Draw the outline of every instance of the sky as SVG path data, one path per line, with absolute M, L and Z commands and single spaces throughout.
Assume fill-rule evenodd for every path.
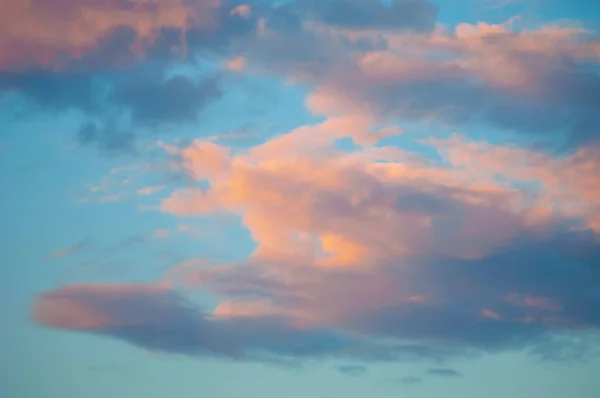
M 600 390 L 600 17 L 598 0 L 53 0 L 0 0 L 0 264 L 1 270 L 0 386 L 2 398 L 211 397 L 482 398 L 597 398 Z

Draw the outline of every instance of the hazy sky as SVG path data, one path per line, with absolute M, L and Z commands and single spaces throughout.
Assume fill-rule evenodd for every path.
M 289 1 L 183 0 L 0 0 L 0 257 L 1 277 L 0 394 L 2 398 L 324 397 L 425 398 L 598 398 L 600 391 L 600 3 L 595 0 L 293 0 Z

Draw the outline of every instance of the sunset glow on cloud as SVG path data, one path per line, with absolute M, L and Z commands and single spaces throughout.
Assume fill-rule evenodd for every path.
M 2 225 L 4 277 L 7 356 L 1 360 L 20 375 L 6 382 L 8 397 L 209 396 L 483 397 L 596 397 L 600 367 L 600 67 L 599 3 L 590 0 L 575 5 L 562 0 L 524 1 L 457 0 L 456 4 L 430 0 L 324 0 L 262 1 L 198 0 L 0 1 L 0 159 L 3 169 Z M 41 378 L 35 386 L 28 380 L 33 373 Z

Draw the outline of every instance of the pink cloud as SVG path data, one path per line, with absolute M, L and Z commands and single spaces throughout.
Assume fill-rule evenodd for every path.
M 225 62 L 225 64 L 226 68 L 232 71 L 236 72 L 240 72 L 244 70 L 246 66 L 246 61 L 244 57 L 243 56 L 239 56 L 237 57 L 232 59 Z
M 161 191 L 166 187 L 163 186 L 148 186 L 150 187 L 141 188 L 137 190 L 137 194 L 140 195 L 151 195 L 157 193 Z
M 485 180 L 492 182 L 502 178 L 515 182 L 530 184 L 529 193 L 533 198 L 537 211 L 533 213 L 539 215 L 550 212 L 559 212 L 581 220 L 584 227 L 600 231 L 600 177 L 600 165 L 599 148 L 595 146 L 582 147 L 570 156 L 556 157 L 512 146 L 496 146 L 483 142 L 468 142 L 464 137 L 456 135 L 449 139 L 428 141 L 433 145 L 458 169 Z
M 232 9 L 231 14 L 234 15 L 238 15 L 241 17 L 245 18 L 249 18 L 251 15 L 252 11 L 250 5 L 246 4 L 241 4 Z
M 213 144 L 197 142 L 181 152 L 188 171 L 198 178 L 208 180 L 211 188 L 203 190 L 187 189 L 176 192 L 163 202 L 163 210 L 179 215 L 200 214 L 221 211 L 239 213 L 258 245 L 255 255 L 278 258 L 288 252 L 301 257 L 312 258 L 320 265 L 362 264 L 389 257 L 409 256 L 434 250 L 466 258 L 482 256 L 518 232 L 527 221 L 522 215 L 528 212 L 520 192 L 497 185 L 487 175 L 475 180 L 469 173 L 430 166 L 401 151 L 387 151 L 383 148 L 374 148 L 355 153 L 336 152 L 332 147 L 334 139 L 346 135 L 360 136 L 370 124 L 345 123 L 343 119 L 330 119 L 320 125 L 300 128 L 236 156 L 228 157 L 226 149 Z M 458 227 L 452 237 L 446 236 L 446 224 L 437 222 L 437 212 L 448 213 L 448 227 L 455 217 Z M 377 232 L 367 232 L 368 225 L 378 225 Z M 488 228 L 491 222 L 496 228 Z
M 449 165 L 436 165 L 414 154 L 387 147 L 362 146 L 354 151 L 342 152 L 334 148 L 335 140 L 345 136 L 360 137 L 370 130 L 374 119 L 361 113 L 329 118 L 319 124 L 301 127 L 242 152 L 231 153 L 226 148 L 197 142 L 182 151 L 185 166 L 191 174 L 208 181 L 210 187 L 202 190 L 188 189 L 176 192 L 162 203 L 164 211 L 182 216 L 211 214 L 216 211 L 238 215 L 256 242 L 256 249 L 246 262 L 199 271 L 192 268 L 177 277 L 180 282 L 192 288 L 208 288 L 227 297 L 215 313 L 257 317 L 272 315 L 289 317 L 299 327 L 324 325 L 364 331 L 379 327 L 358 320 L 389 308 L 398 319 L 413 319 L 416 329 L 425 328 L 428 311 L 436 313 L 469 297 L 473 304 L 467 319 L 487 318 L 513 328 L 550 324 L 529 310 L 544 307 L 561 311 L 562 307 L 551 304 L 562 300 L 556 289 L 543 300 L 535 295 L 519 297 L 523 305 L 505 301 L 508 294 L 521 281 L 509 282 L 513 275 L 520 275 L 509 259 L 506 271 L 492 260 L 507 247 L 517 247 L 531 236 L 547 239 L 561 223 L 585 221 L 588 214 L 566 211 L 571 207 L 568 196 L 556 197 L 555 212 L 545 213 L 539 210 L 548 194 L 544 189 L 511 187 L 510 183 L 536 180 L 553 182 L 555 187 L 589 187 L 589 180 L 583 178 L 579 184 L 574 176 L 583 177 L 582 170 L 596 171 L 586 148 L 571 157 L 553 157 L 528 150 L 467 141 L 455 136 L 447 140 L 429 140 L 425 142 L 439 151 Z M 481 279 L 499 272 L 498 285 L 472 279 L 467 272 L 461 276 L 441 275 L 453 269 L 453 264 L 462 264 Z M 272 291 L 273 297 L 258 301 L 237 298 L 256 289 Z M 562 327 L 570 327 L 569 316 L 557 316 Z M 438 265 L 426 265 L 431 256 L 443 258 Z M 527 277 L 525 286 L 532 287 L 536 284 Z M 564 182 L 552 178 L 556 173 Z
M 560 179 L 583 175 L 582 170 L 594 170 L 591 147 L 569 157 L 554 157 L 533 151 L 464 140 L 459 137 L 424 142 L 439 150 L 445 162 L 437 164 L 408 151 L 366 144 L 346 152 L 335 149 L 336 140 L 344 136 L 359 137 L 372 128 L 372 119 L 363 114 L 330 117 L 320 123 L 299 128 L 241 152 L 208 141 L 197 140 L 183 149 L 168 146 L 164 149 L 181 160 L 181 167 L 208 187 L 179 189 L 162 202 L 162 210 L 181 217 L 214 215 L 216 211 L 238 217 L 256 242 L 255 251 L 245 260 L 217 265 L 203 260 L 185 262 L 167 273 L 162 283 L 146 287 L 93 285 L 69 286 L 42 296 L 35 307 L 34 317 L 48 327 L 108 334 L 152 349 L 158 340 L 162 348 L 177 352 L 193 348 L 236 357 L 257 350 L 294 356 L 297 340 L 317 329 L 364 336 L 371 344 L 381 338 L 426 348 L 426 353 L 450 347 L 496 350 L 507 347 L 521 348 L 543 342 L 546 334 L 589 329 L 598 324 L 593 293 L 597 287 L 590 266 L 600 249 L 596 233 L 570 230 L 568 226 L 585 214 L 560 211 L 540 215 L 540 200 L 547 194 L 542 188 L 532 196 L 529 188 L 510 187 L 510 183 L 546 178 L 561 186 Z M 197 290 L 213 295 L 218 304 L 206 314 L 190 313 L 188 306 L 180 306 L 175 289 Z M 273 349 L 269 343 L 274 337 L 285 341 Z M 566 204 L 567 196 L 556 198 L 558 204 Z M 559 180 L 549 178 L 556 167 Z M 211 340 L 196 340 L 197 334 Z
M 22 67 L 37 66 L 52 68 L 60 67 L 64 60 L 70 58 L 79 58 L 97 47 L 99 43 L 117 28 L 131 29 L 137 35 L 131 51 L 139 56 L 143 55 L 144 48 L 155 40 L 162 29 L 175 29 L 183 32 L 192 27 L 202 26 L 210 27 L 214 22 L 211 16 L 211 11 L 220 5 L 219 0 L 203 0 L 192 5 L 180 0 L 120 1 L 100 1 L 96 2 L 64 0 L 59 2 L 48 2 L 40 0 L 25 0 L 21 1 L 1 0 L 0 5 L 3 11 L 0 20 L 0 69 L 17 69 Z M 185 47 L 185 41 L 180 45 Z
M 474 25 L 463 23 L 452 29 L 441 26 L 429 34 L 355 29 L 312 21 L 304 24 L 302 34 L 294 35 L 265 27 L 255 41 L 249 41 L 244 51 L 247 69 L 251 71 L 283 76 L 290 81 L 308 85 L 313 90 L 307 100 L 307 107 L 315 113 L 330 116 L 366 114 L 383 122 L 402 120 L 431 121 L 460 126 L 475 122 L 484 122 L 494 127 L 544 137 L 552 133 L 569 135 L 569 145 L 577 145 L 594 140 L 593 126 L 597 124 L 596 102 L 598 76 L 584 66 L 600 64 L 600 42 L 588 31 L 567 26 L 547 25 L 533 29 L 516 29 L 511 21 L 497 25 L 481 23 Z M 266 52 L 266 48 L 277 48 L 278 57 Z M 289 53 L 295 47 L 303 50 Z
M 530 296 L 513 293 L 507 296 L 507 301 L 508 301 L 516 305 L 527 307 L 540 309 L 544 310 L 557 311 L 561 310 L 562 306 L 558 303 L 551 299 L 544 297 Z
M 87 284 L 69 286 L 59 290 L 45 294 L 35 303 L 33 314 L 34 319 L 39 323 L 58 329 L 75 330 L 101 330 L 117 325 L 130 324 L 128 325 L 142 324 L 149 321 L 148 317 L 153 316 L 148 312 L 140 312 L 136 314 L 108 311 L 105 305 L 110 305 L 110 302 L 94 301 L 96 297 L 106 297 L 113 300 L 125 299 L 129 297 L 150 298 L 169 293 L 168 289 L 159 285 L 148 285 L 144 284 L 132 285 Z M 89 297 L 90 301 L 86 301 L 85 297 Z M 83 296 L 83 300 L 78 299 Z
M 440 152 L 443 162 L 437 163 L 415 154 L 381 144 L 384 138 L 404 133 L 394 122 L 414 118 L 457 121 L 489 117 L 504 127 L 524 108 L 523 125 L 540 122 L 529 118 L 529 105 L 550 100 L 549 110 L 558 109 L 568 94 L 551 73 L 569 71 L 570 62 L 598 61 L 598 43 L 579 30 L 553 27 L 517 32 L 507 25 L 462 24 L 452 31 L 438 30 L 425 34 L 374 29 L 372 21 L 359 19 L 354 30 L 341 22 L 310 21 L 302 25 L 303 32 L 289 36 L 261 20 L 254 42 L 240 41 L 245 53 L 227 65 L 231 69 L 277 73 L 313 88 L 305 106 L 326 120 L 298 128 L 243 151 L 216 144 L 213 139 L 196 140 L 186 148 L 161 145 L 202 188 L 193 186 L 175 191 L 161 203 L 161 211 L 181 217 L 223 213 L 238 217 L 256 243 L 253 253 L 242 261 L 214 266 L 201 261 L 186 262 L 170 271 L 158 285 L 71 285 L 42 295 L 34 307 L 34 319 L 49 327 L 109 334 L 145 347 L 159 347 L 178 352 L 192 348 L 236 357 L 239 351 L 265 350 L 274 355 L 299 355 L 303 333 L 321 328 L 407 343 L 495 350 L 543 339 L 545 332 L 570 331 L 575 327 L 597 327 L 597 277 L 591 265 L 597 256 L 600 209 L 598 147 L 582 147 L 569 156 L 554 156 L 521 148 L 469 141 L 459 136 L 423 142 Z M 140 54 L 162 28 L 183 31 L 197 25 L 210 27 L 213 21 L 205 19 L 217 2 L 199 2 L 208 11 L 200 16 L 183 1 L 169 0 L 159 4 L 152 0 L 124 9 L 114 2 L 62 4 L 78 17 L 66 18 L 65 26 L 77 34 L 82 19 L 92 27 L 80 35 L 66 36 L 63 49 L 69 57 L 80 57 L 119 25 L 136 31 Z M 39 22 L 38 31 L 25 24 L 14 31 L 45 51 L 22 53 L 23 59 L 9 59 L 8 68 L 29 62 L 55 65 L 57 17 L 24 13 L 36 3 L 29 2 L 11 9 L 17 20 Z M 219 302 L 211 313 L 191 309 L 174 288 L 203 289 Z M 340 138 L 351 138 L 357 147 L 345 152 L 335 148 Z M 335 347 L 326 354 L 347 347 L 326 333 L 324 340 Z M 231 13 L 249 18 L 250 8 L 238 5 Z M 374 45 L 366 51 L 356 46 L 363 39 Z M 158 230 L 154 237 L 166 237 L 169 231 Z M 151 194 L 154 188 L 141 188 L 139 194 Z M 180 232 L 194 233 L 190 227 L 181 227 Z M 545 112 L 543 121 L 557 113 Z M 108 194 L 104 200 L 121 198 Z
M 76 244 L 71 246 L 69 246 L 60 248 L 46 255 L 45 258 L 51 259 L 55 259 L 64 257 L 79 252 L 84 249 L 88 246 L 86 242 L 80 242 Z
M 483 317 L 499 321 L 501 318 L 498 314 L 488 309 L 485 309 L 481 311 L 481 314 Z

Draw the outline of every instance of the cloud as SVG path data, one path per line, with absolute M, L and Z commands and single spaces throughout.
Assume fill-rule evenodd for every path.
M 135 135 L 131 130 L 123 129 L 117 125 L 115 121 L 107 121 L 102 124 L 95 122 L 87 122 L 81 125 L 77 132 L 77 138 L 80 143 L 85 145 L 94 144 L 101 150 L 106 153 L 113 153 L 117 152 L 124 153 L 135 153 Z
M 162 285 L 114 285 L 95 284 L 91 285 L 72 285 L 45 293 L 35 302 L 32 316 L 39 324 L 59 330 L 69 330 L 114 337 L 146 349 L 203 357 L 216 357 L 240 360 L 278 361 L 287 358 L 343 357 L 370 360 L 386 360 L 395 356 L 394 351 L 403 347 L 373 346 L 363 341 L 321 328 L 296 328 L 283 318 L 271 317 L 259 318 L 249 317 L 215 318 L 204 313 L 176 292 Z
M 173 69 L 183 65 L 196 65 L 200 58 L 223 56 L 235 37 L 251 33 L 256 19 L 230 14 L 230 6 L 215 0 L 205 0 L 190 2 L 177 0 L 149 1 L 126 0 L 94 2 L 65 0 L 50 7 L 42 0 L 27 0 L 16 5 L 8 1 L 2 16 L 6 21 L 0 24 L 6 31 L 0 44 L 0 99 L 22 96 L 28 106 L 38 111 L 63 112 L 75 110 L 86 119 L 77 133 L 82 143 L 94 143 L 104 150 L 128 152 L 138 134 L 155 128 L 195 122 L 204 107 L 221 97 L 221 78 L 213 75 L 198 77 L 186 72 L 173 73 Z
M 456 377 L 461 376 L 461 373 L 457 372 L 456 370 L 444 368 L 433 368 L 427 370 L 427 374 L 437 376 L 452 377 Z
M 149 76 L 142 75 L 131 78 L 115 87 L 111 97 L 113 104 L 122 105 L 130 110 L 132 119 L 137 122 L 151 125 L 155 124 L 192 121 L 196 120 L 200 111 L 208 104 L 221 96 L 218 79 L 213 77 L 197 81 L 185 75 L 173 76 L 158 81 Z
M 484 126 L 497 128 L 515 136 L 534 137 L 552 147 L 574 147 L 597 140 L 597 100 L 600 96 L 600 78 L 597 72 L 600 61 L 600 42 L 587 30 L 549 25 L 536 29 L 515 30 L 510 22 L 503 25 L 476 24 L 460 24 L 454 29 L 440 27 L 430 33 L 370 31 L 328 25 L 324 22 L 307 23 L 300 26 L 293 34 L 277 25 L 267 25 L 257 41 L 248 44 L 245 53 L 247 69 L 284 76 L 291 80 L 309 85 L 313 91 L 306 104 L 315 113 L 330 116 L 362 112 L 374 114 L 381 120 L 434 121 L 455 126 Z M 283 49 L 275 57 L 265 52 L 267 44 Z M 294 53 L 287 53 L 284 48 L 294 48 Z
M 359 376 L 364 375 L 367 371 L 367 370 L 364 366 L 356 365 L 343 365 L 336 368 L 342 373 L 351 376 Z
M 226 62 L 225 66 L 230 70 L 236 72 L 240 72 L 244 70 L 245 64 L 245 59 L 242 55 L 238 57 L 234 58 Z
M 502 24 L 462 23 L 453 28 L 436 25 L 437 7 L 424 0 L 398 0 L 386 3 L 378 0 L 292 1 L 281 5 L 243 4 L 206 0 L 191 2 L 176 0 L 78 2 L 63 0 L 54 9 L 41 0 L 30 0 L 6 6 L 7 40 L 0 45 L 0 54 L 6 53 L 0 74 L 0 95 L 20 94 L 36 105 L 57 112 L 75 108 L 91 119 L 87 123 L 107 124 L 111 120 L 120 119 L 119 131 L 196 122 L 202 109 L 225 94 L 220 77 L 197 78 L 182 72 L 172 73 L 177 66 L 196 66 L 200 59 L 226 65 L 223 74 L 238 72 L 268 74 L 309 88 L 308 107 L 314 114 L 338 117 L 360 114 L 374 126 L 402 121 L 434 121 L 450 126 L 493 127 L 512 136 L 538 140 L 555 149 L 570 149 L 598 140 L 597 100 L 600 96 L 600 78 L 597 73 L 600 56 L 600 43 L 591 31 L 567 25 L 548 25 L 517 29 L 512 20 Z M 386 134 L 387 129 L 371 133 Z
M 165 187 L 166 186 L 151 186 L 143 188 L 137 190 L 137 194 L 140 195 L 151 195 L 158 192 L 162 191 Z
M 109 0 L 100 2 L 64 0 L 50 3 L 43 0 L 26 0 L 18 2 L 2 0 L 3 13 L 0 18 L 1 34 L 0 49 L 1 69 L 27 68 L 32 66 L 61 67 L 66 60 L 79 58 L 96 49 L 99 43 L 117 29 L 129 29 L 135 34 L 135 40 L 130 52 L 139 54 L 156 40 L 156 36 L 164 29 L 172 29 L 184 32 L 188 29 L 200 27 L 211 27 L 214 23 L 213 12 L 220 4 L 218 0 L 203 0 L 192 4 L 179 0 L 144 1 L 126 0 Z
M 571 197 L 580 198 L 577 193 L 556 197 L 552 213 L 543 209 L 552 192 L 544 187 L 520 189 L 503 180 L 529 178 L 517 171 L 525 167 L 537 170 L 559 163 L 563 175 L 575 175 L 581 164 L 593 171 L 593 156 L 586 161 L 561 158 L 473 142 L 463 144 L 473 153 L 481 149 L 490 165 L 462 167 L 458 154 L 444 150 L 450 165 L 437 165 L 391 148 L 366 147 L 346 154 L 331 147 L 337 136 L 324 134 L 325 123 L 296 130 L 243 153 L 231 156 L 226 148 L 196 142 L 181 153 L 191 175 L 210 184 L 209 189 L 177 191 L 162 203 L 164 211 L 180 215 L 200 215 L 223 211 L 238 214 L 258 246 L 247 261 L 209 271 L 199 270 L 180 275 L 180 282 L 193 288 L 209 289 L 218 297 L 227 298 L 227 313 L 233 316 L 290 316 L 298 325 L 322 325 L 364 335 L 400 339 L 439 348 L 438 344 L 468 350 L 497 351 L 541 346 L 554 336 L 598 329 L 600 319 L 594 315 L 597 273 L 593 265 L 600 257 L 600 243 L 586 212 L 572 212 Z M 570 177 L 574 192 L 594 186 L 583 177 L 580 184 Z M 300 130 L 305 141 L 294 140 Z M 477 163 L 477 156 L 464 158 Z
M 444 359 L 473 352 L 528 350 L 548 357 L 585 343 L 584 335 L 599 330 L 600 319 L 597 315 L 600 245 L 597 230 L 590 228 L 587 212 L 571 212 L 571 195 L 561 195 L 550 213 L 543 208 L 552 191 L 543 184 L 520 189 L 521 168 L 532 171 L 560 163 L 561 173 L 582 177 L 580 182 L 571 181 L 573 189 L 584 192 L 590 181 L 574 170 L 593 170 L 593 150 L 559 158 L 479 142 L 429 141 L 443 156 L 443 162 L 431 162 L 417 155 L 394 148 L 367 145 L 346 153 L 335 148 L 340 126 L 348 134 L 361 136 L 360 127 L 333 118 L 311 126 L 304 126 L 245 151 L 234 152 L 213 142 L 197 140 L 181 150 L 166 148 L 181 158 L 181 166 L 204 187 L 176 191 L 163 201 L 162 210 L 180 216 L 201 216 L 222 212 L 238 216 L 257 245 L 249 257 L 234 263 L 213 266 L 192 264 L 168 273 L 165 284 L 184 291 L 200 289 L 220 301 L 212 311 L 193 310 L 178 291 L 159 287 L 100 286 L 67 286 L 41 296 L 35 317 L 46 326 L 113 336 L 143 347 L 173 352 L 255 360 L 283 360 L 325 357 L 358 360 Z M 463 157 L 463 146 L 471 153 L 486 152 L 480 167 L 477 155 Z M 474 160 L 474 166 L 460 159 Z
M 485 143 L 470 143 L 464 136 L 454 135 L 449 138 L 441 140 L 437 139 L 428 140 L 454 167 L 482 177 L 489 181 L 509 180 L 514 183 L 527 184 L 529 192 L 539 193 L 542 198 L 539 203 L 540 211 L 550 212 L 552 207 L 559 208 L 570 216 L 581 217 L 584 221 L 584 227 L 599 230 L 600 224 L 600 209 L 598 205 L 600 198 L 600 161 L 598 156 L 600 149 L 598 145 L 589 145 L 580 148 L 568 156 L 553 157 L 543 153 L 535 152 L 514 146 L 496 146 Z
M 395 380 L 402 384 L 411 385 L 418 384 L 423 382 L 423 379 L 419 377 L 411 376 L 406 376 L 408 377 L 403 377 Z
M 83 241 L 74 245 L 66 247 L 60 248 L 46 255 L 45 258 L 50 259 L 55 259 L 64 257 L 75 253 L 85 249 L 88 247 L 88 242 Z
M 400 31 L 404 30 L 417 31 L 427 31 L 433 29 L 438 10 L 431 2 L 424 0 L 393 0 L 387 3 L 377 0 L 337 0 L 324 2 L 315 0 L 305 0 L 292 2 L 275 9 L 271 18 L 288 20 L 292 18 L 316 20 L 328 26 L 338 28 L 364 30 L 385 30 Z
M 94 79 L 90 74 L 73 72 L 59 74 L 54 72 L 42 69 L 32 69 L 26 74 L 11 71 L 5 72 L 0 72 L 0 93 L 26 93 L 27 98 L 34 103 L 42 106 L 52 111 L 61 111 L 76 107 L 89 112 L 98 111 L 101 106 L 101 100 L 94 88 Z
M 238 15 L 244 18 L 248 18 L 251 16 L 252 12 L 251 6 L 247 4 L 242 4 L 235 7 L 231 10 L 231 14 L 234 15 Z
M 210 140 L 197 140 L 184 148 L 164 146 L 195 184 L 175 191 L 161 202 L 161 211 L 180 217 L 229 214 L 239 218 L 256 245 L 247 259 L 213 266 L 190 264 L 174 270 L 158 285 L 70 285 L 42 294 L 33 309 L 38 323 L 53 328 L 110 336 L 144 348 L 182 354 L 244 360 L 277 361 L 324 358 L 358 361 L 387 361 L 411 358 L 441 359 L 471 353 L 525 350 L 549 357 L 578 348 L 599 329 L 600 194 L 600 166 L 597 140 L 600 43 L 588 32 L 579 28 L 551 26 L 517 30 L 510 24 L 461 24 L 454 28 L 434 27 L 436 8 L 420 0 L 397 1 L 387 5 L 377 1 L 297 1 L 278 6 L 197 3 L 210 8 L 209 21 L 187 18 L 201 12 L 191 3 L 170 0 L 161 5 L 135 3 L 123 13 L 141 12 L 140 25 L 115 27 L 118 19 L 82 38 L 82 54 L 66 51 L 66 61 L 30 59 L 37 67 L 22 70 L 23 61 L 8 63 L 0 79 L 0 91 L 25 94 L 32 103 L 54 110 L 79 109 L 90 119 L 79 131 L 79 140 L 110 150 L 133 147 L 135 134 L 127 127 L 146 128 L 198 121 L 202 110 L 223 95 L 222 74 L 194 77 L 172 68 L 170 48 L 182 42 L 190 60 L 216 55 L 224 69 L 273 75 L 308 88 L 307 108 L 325 120 L 298 128 L 250 148 L 235 151 Z M 518 147 L 471 140 L 459 135 L 420 142 L 440 155 L 439 162 L 383 143 L 386 138 L 404 133 L 398 121 L 434 121 L 454 126 L 493 127 L 509 134 L 540 138 L 571 150 L 559 155 Z M 197 289 L 213 296 L 219 303 L 211 310 L 200 309 L 183 292 Z M 125 2 L 107 1 L 93 6 L 112 16 Z M 125 70 L 96 60 L 106 52 L 116 56 Z M 169 5 L 187 17 L 163 20 L 162 7 Z M 336 146 L 341 138 L 351 138 L 354 148 L 342 151 Z M 362 365 L 344 365 L 340 372 L 359 373 Z M 434 368 L 428 374 L 457 375 L 451 369 Z M 81 12 L 92 4 L 63 2 Z M 123 52 L 115 35 L 128 44 Z M 157 17 L 146 24 L 147 12 Z

